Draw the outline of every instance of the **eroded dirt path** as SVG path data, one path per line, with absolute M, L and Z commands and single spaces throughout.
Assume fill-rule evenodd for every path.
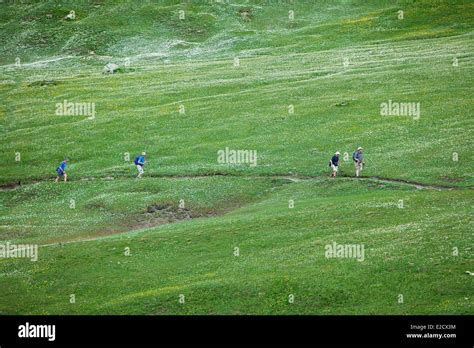
M 185 175 L 162 175 L 150 174 L 146 177 L 150 178 L 183 179 L 189 179 L 213 177 L 243 178 L 258 179 L 282 179 L 287 180 L 290 182 L 299 182 L 311 180 L 316 180 L 326 178 L 326 176 L 310 176 L 304 175 L 272 174 L 250 175 L 241 175 L 222 173 L 211 173 L 209 174 Z M 467 187 L 450 185 L 428 184 L 404 179 L 392 178 L 387 178 L 376 176 L 355 178 L 357 177 L 343 175 L 342 178 L 356 180 L 363 180 L 384 183 L 390 183 L 414 187 L 418 189 L 450 190 L 463 189 L 474 189 L 474 187 L 468 186 Z M 14 190 L 22 186 L 39 183 L 48 180 L 32 180 L 21 183 L 21 181 L 9 183 L 0 184 L 0 191 Z M 124 180 L 129 179 L 136 180 L 132 177 L 122 176 L 113 177 L 111 176 L 97 177 L 87 176 L 89 177 L 78 178 L 72 181 L 91 181 L 100 180 L 105 181 Z M 50 179 L 51 183 L 54 180 Z
M 114 233 L 79 239 L 61 241 L 39 245 L 40 247 L 59 246 L 68 244 L 92 241 L 105 238 L 114 235 L 119 235 L 128 232 L 138 231 L 167 224 L 170 224 L 195 218 L 202 218 L 222 215 L 229 211 L 229 209 L 224 209 L 222 214 L 202 214 L 185 210 L 182 210 L 168 206 L 162 206 L 156 204 L 147 207 L 147 217 L 141 221 L 137 221 L 135 226 L 131 226 L 125 231 L 118 231 Z M 234 178 L 264 179 L 275 180 L 286 180 L 287 184 L 298 183 L 307 181 L 318 180 L 325 178 L 324 176 L 290 175 L 267 174 L 255 175 L 241 175 L 222 173 L 209 173 L 211 174 L 191 175 L 160 175 L 154 174 L 148 175 L 149 178 L 162 179 L 191 179 L 221 176 L 221 177 Z M 428 184 L 395 178 L 385 178 L 376 176 L 368 177 L 361 177 L 341 176 L 333 180 L 341 178 L 345 180 L 358 180 L 386 184 L 393 184 L 401 186 L 409 186 L 417 189 L 446 190 L 473 189 L 473 187 L 465 187 L 442 185 Z M 73 181 L 92 181 L 99 180 L 104 181 L 127 180 L 137 180 L 137 179 L 124 176 L 113 177 L 109 176 L 99 177 L 89 177 L 79 178 Z M 39 183 L 41 179 L 24 183 L 18 182 L 0 185 L 0 191 L 14 190 L 23 186 Z M 233 207 L 232 211 L 240 207 Z

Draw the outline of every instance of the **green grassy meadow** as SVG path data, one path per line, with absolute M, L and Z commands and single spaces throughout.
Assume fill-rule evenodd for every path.
M 0 244 L 39 244 L 39 259 L 0 258 L 0 314 L 473 314 L 473 212 L 473 31 L 474 3 L 460 0 L 418 1 L 269 1 L 119 1 L 95 0 L 87 1 L 30 1 L 0 4 Z M 258 165 L 218 163 L 217 152 L 226 148 L 256 150 Z M 325 247 L 330 243 L 364 245 L 365 259 L 325 257 Z M 420 103 L 420 116 L 380 116 L 382 102 Z M 95 104 L 95 115 L 56 115 L 56 105 L 65 101 Z M 355 179 L 351 155 L 357 146 L 364 146 L 365 165 L 362 179 Z M 64 156 L 69 158 L 68 183 L 54 183 L 55 169 Z M 143 150 L 148 154 L 144 177 L 137 180 L 132 158 Z M 327 163 L 336 150 L 342 153 L 339 177 L 331 179 Z M 115 63 L 121 68 L 114 74 L 101 73 L 106 63 Z M 63 19 L 73 9 L 75 20 Z

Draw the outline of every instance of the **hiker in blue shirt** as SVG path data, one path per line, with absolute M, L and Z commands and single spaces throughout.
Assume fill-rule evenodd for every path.
M 145 164 L 145 159 L 146 153 L 142 151 L 141 155 L 137 156 L 134 161 L 135 166 L 136 165 L 138 172 L 137 178 L 141 178 L 144 172 L 143 168 Z
M 336 177 L 336 176 L 338 169 L 338 164 L 339 160 L 340 152 L 337 151 L 332 157 L 329 163 L 329 166 L 332 168 L 332 172 L 331 177 Z
M 67 158 L 60 163 L 56 170 L 57 176 L 55 182 L 58 182 L 61 177 L 64 177 L 64 182 L 68 181 L 67 180 L 66 168 L 68 160 Z
M 355 166 L 356 177 L 359 177 L 363 168 L 363 149 L 362 147 L 358 147 L 356 151 L 354 151 L 352 156 Z

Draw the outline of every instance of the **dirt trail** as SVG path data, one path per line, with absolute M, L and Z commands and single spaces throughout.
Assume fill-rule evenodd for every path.
M 149 174 L 146 176 L 151 178 L 184 179 L 189 179 L 213 177 L 219 176 L 233 178 L 275 179 L 283 179 L 292 182 L 299 182 L 311 180 L 315 180 L 325 178 L 325 176 L 292 175 L 284 174 L 268 174 L 246 175 L 241 175 L 222 173 L 211 173 L 207 174 L 185 175 Z M 474 189 L 470 186 L 465 187 L 460 186 L 433 184 L 429 184 L 397 178 L 387 178 L 376 176 L 355 178 L 355 177 L 342 175 L 341 177 L 345 179 L 362 180 L 384 183 L 390 183 L 414 187 L 418 189 L 450 190 L 463 189 Z M 0 184 L 0 191 L 4 191 L 13 190 L 22 186 L 39 183 L 50 180 L 49 178 L 45 180 L 33 180 L 21 183 L 21 181 L 10 183 Z M 97 180 L 110 181 L 118 180 L 135 179 L 130 177 L 123 176 L 113 177 L 109 176 L 101 177 L 89 177 L 78 178 L 73 181 L 93 181 Z
M 182 179 L 187 179 L 204 178 L 214 176 L 223 176 L 231 178 L 244 178 L 267 179 L 279 179 L 286 180 L 290 183 L 297 183 L 306 181 L 317 180 L 325 177 L 321 176 L 287 175 L 240 175 L 221 173 L 210 173 L 212 174 L 194 175 L 148 175 L 153 178 Z M 472 187 L 464 187 L 427 184 L 400 179 L 377 177 L 362 177 L 358 178 L 346 176 L 340 176 L 344 179 L 358 180 L 382 183 L 388 183 L 412 187 L 419 189 L 448 190 L 461 189 L 472 189 Z M 188 218 L 199 217 L 203 217 L 202 215 L 190 216 L 194 214 L 184 211 L 189 215 L 182 219 L 174 216 L 168 216 L 169 214 L 160 215 L 152 219 L 152 221 L 146 221 L 130 229 L 130 231 L 136 231 L 146 228 L 155 227 L 164 224 L 177 222 Z M 108 236 L 96 236 L 98 237 L 80 239 L 43 244 L 39 247 L 45 247 L 92 241 L 106 237 Z M 105 177 L 89 177 L 78 179 L 81 181 L 102 180 L 106 181 L 115 180 L 125 180 L 129 178 L 123 176 L 115 178 L 108 176 Z M 25 185 L 41 182 L 42 181 L 33 181 L 26 184 L 17 183 L 7 184 L 0 186 L 0 190 L 12 190 Z M 147 213 L 153 213 L 157 210 L 167 213 L 167 207 L 150 206 Z M 113 234 L 121 234 L 121 232 Z

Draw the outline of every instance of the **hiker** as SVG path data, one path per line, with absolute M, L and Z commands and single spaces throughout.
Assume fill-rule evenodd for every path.
M 142 151 L 141 155 L 137 156 L 134 161 L 135 166 L 136 165 L 138 172 L 137 178 L 141 178 L 141 177 L 144 172 L 143 168 L 145 163 L 145 157 L 146 153 Z
M 332 157 L 330 161 L 329 160 L 329 165 L 332 169 L 331 177 L 336 177 L 336 176 L 338 169 L 338 164 L 339 160 L 340 152 L 337 151 Z
M 362 147 L 358 147 L 356 151 L 354 151 L 352 157 L 355 165 L 355 169 L 356 177 L 359 177 L 363 168 L 363 149 Z
M 64 182 L 68 181 L 67 180 L 67 176 L 66 172 L 65 172 L 68 160 L 66 157 L 59 165 L 56 170 L 57 174 L 57 176 L 55 182 L 58 182 L 61 177 L 64 177 Z

